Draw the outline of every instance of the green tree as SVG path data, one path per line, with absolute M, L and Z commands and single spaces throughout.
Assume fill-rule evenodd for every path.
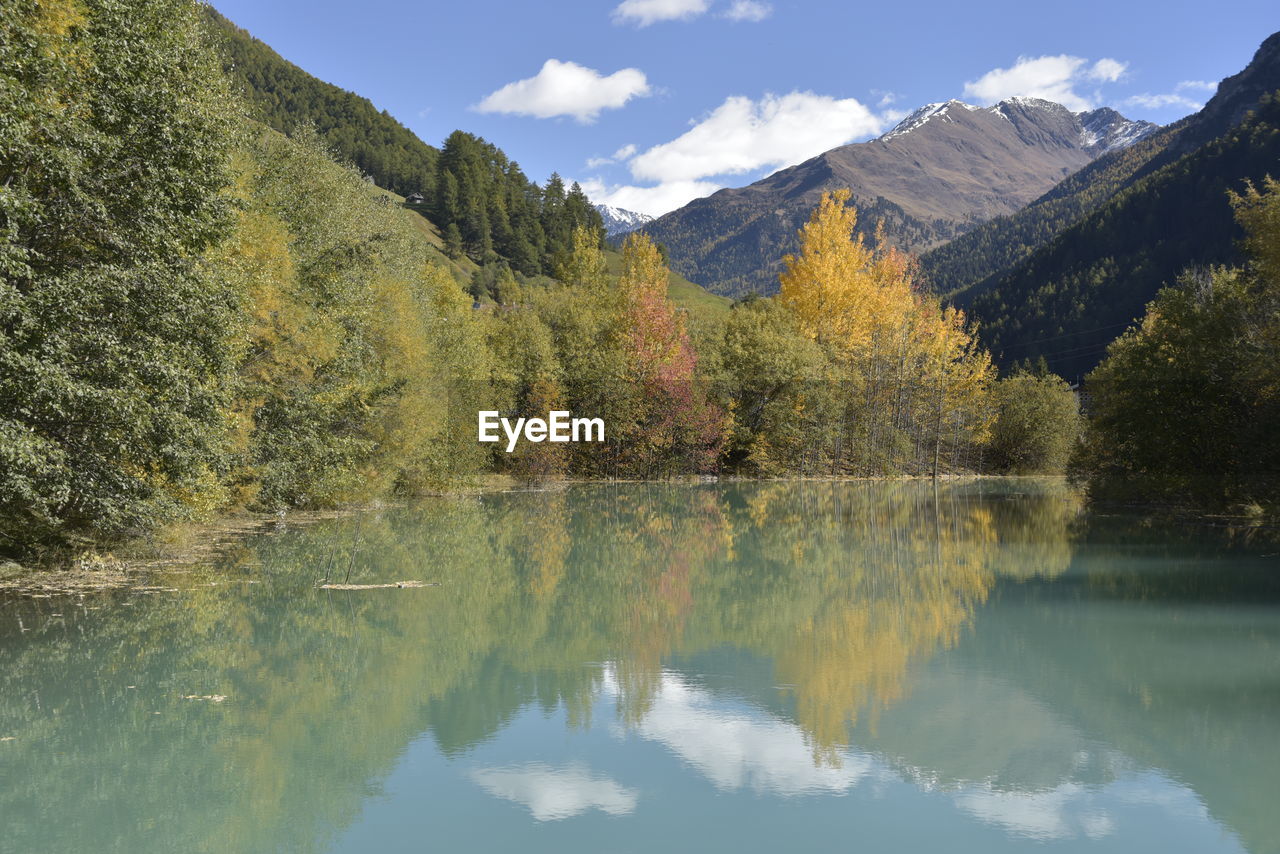
M 1063 474 L 1073 446 L 1079 435 L 1081 426 L 1077 395 L 1064 380 L 1049 374 L 1036 374 L 1020 371 L 1000 380 L 995 387 L 997 411 L 989 444 L 990 464 L 998 471 L 1014 474 Z
M 759 475 L 775 475 L 816 469 L 819 451 L 826 443 L 826 432 L 833 422 L 831 386 L 825 381 L 826 357 L 819 345 L 801 332 L 793 313 L 769 299 L 754 299 L 735 305 L 726 324 L 720 353 L 719 385 L 722 398 L 731 416 L 732 430 L 723 454 L 728 467 Z
M 1245 244 L 1255 260 L 1247 269 L 1220 268 L 1184 274 L 1177 287 L 1164 289 L 1149 306 L 1141 324 L 1109 346 L 1106 359 L 1086 380 L 1091 400 L 1087 440 L 1073 466 L 1097 496 L 1149 498 L 1212 505 L 1234 502 L 1273 502 L 1280 499 L 1280 455 L 1275 438 L 1280 432 L 1280 280 L 1277 276 L 1275 247 L 1280 240 L 1280 184 L 1269 179 L 1260 191 L 1249 185 L 1243 195 L 1232 195 L 1237 217 L 1247 232 Z
M 222 464 L 225 391 L 234 364 L 227 332 L 238 308 L 233 293 L 215 283 L 199 262 L 203 252 L 226 234 L 232 223 L 226 188 L 235 114 L 227 86 L 207 44 L 197 5 L 187 0 L 146 0 L 125 4 L 97 0 L 22 0 L 5 4 L 0 34 L 0 265 L 4 273 L 0 288 L 0 551 L 14 555 L 38 547 L 115 540 L 220 501 L 217 476 Z
M 305 133 L 292 140 L 267 131 L 249 145 L 245 198 L 246 218 L 218 265 L 244 293 L 253 313 L 238 410 L 245 427 L 237 479 L 248 499 L 262 508 L 320 507 L 368 499 L 394 491 L 415 491 L 479 469 L 482 455 L 464 421 L 473 418 L 488 379 L 488 356 L 467 296 L 444 270 L 429 263 L 425 245 L 400 210 L 382 205 L 356 170 L 334 163 L 318 138 Z M 269 223 L 279 236 L 267 241 L 254 222 Z
M 447 257 L 456 260 L 463 257 L 463 242 L 461 233 L 456 222 L 450 222 L 446 228 L 444 234 L 444 251 Z
M 555 274 L 559 281 L 593 291 L 602 290 L 608 286 L 608 279 L 606 261 L 600 247 L 600 237 L 598 232 L 583 224 L 575 227 L 571 238 L 570 250 L 562 263 L 557 267 Z

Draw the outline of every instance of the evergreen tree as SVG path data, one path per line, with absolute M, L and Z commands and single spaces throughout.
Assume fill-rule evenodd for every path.
M 463 241 L 461 233 L 456 222 L 450 222 L 445 230 L 444 239 L 444 251 L 447 257 L 456 260 L 462 258 L 464 253 L 463 248 Z

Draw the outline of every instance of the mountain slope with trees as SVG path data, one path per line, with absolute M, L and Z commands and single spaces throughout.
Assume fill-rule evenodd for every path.
M 454 131 L 439 149 L 427 144 L 385 111 L 378 111 L 369 100 L 322 81 L 283 59 L 272 49 L 206 6 L 206 25 L 223 54 L 225 70 L 252 118 L 288 135 L 310 126 L 339 159 L 349 161 L 378 185 L 407 198 L 419 193 L 423 201 L 415 208 L 439 228 L 451 257 L 467 256 L 480 264 L 502 259 L 524 275 L 552 274 L 567 250 L 574 226 L 604 227 L 600 216 L 577 185 L 568 187 L 554 174 L 542 188 L 531 180 L 497 146 L 464 131 Z
M 1096 365 L 1108 343 L 1141 315 L 1144 306 L 1164 284 L 1172 284 L 1184 269 L 1240 262 L 1237 245 L 1243 234 L 1232 216 L 1227 194 L 1277 171 L 1280 166 L 1280 99 L 1267 95 L 1247 120 L 1229 133 L 1139 181 L 1090 214 L 971 298 L 971 311 L 983 326 L 983 339 L 1003 363 L 1044 358 L 1052 370 L 1075 381 Z
M 969 308 L 983 326 L 983 337 L 997 359 L 1007 364 L 1045 358 L 1054 370 L 1077 381 L 1098 362 L 1107 344 L 1135 319 L 1163 285 L 1172 284 L 1185 268 L 1238 262 L 1241 233 L 1229 205 L 1227 195 L 1280 170 L 1280 32 L 1265 40 L 1246 70 L 1222 82 L 1217 93 L 1201 111 L 1125 152 L 1100 160 L 1018 215 L 988 225 L 923 259 L 925 273 L 935 273 L 934 284 L 954 282 L 999 263 L 997 256 L 1022 255 L 1013 264 L 951 294 L 956 303 Z
M 433 187 L 440 150 L 424 142 L 387 112 L 378 110 L 370 100 L 319 80 L 281 57 L 273 49 L 221 15 L 212 6 L 203 6 L 209 30 L 224 57 L 224 69 L 255 120 L 288 135 L 305 125 L 312 126 L 320 139 L 381 186 L 403 196 Z
M 1122 149 L 1108 152 L 1066 179 L 1026 207 L 1010 215 L 997 217 L 921 257 L 922 277 L 939 294 L 965 293 L 961 300 L 967 302 L 993 284 L 993 278 L 1010 269 L 1078 221 L 1142 179 L 1221 136 L 1243 120 L 1263 96 L 1280 87 L 1274 38 L 1266 40 L 1248 67 L 1220 84 L 1218 91 L 1203 109 Z
M 419 214 L 397 207 L 355 167 L 333 161 L 332 147 L 305 123 L 287 136 L 245 117 L 199 3 L 188 0 L 29 2 L 0 21 L 1 94 L 7 122 L 0 123 L 0 266 L 0 556 L 26 559 L 115 546 L 170 524 L 242 509 L 320 508 L 437 488 L 490 469 L 535 474 L 548 470 L 527 461 L 495 459 L 475 441 L 474 412 L 486 408 L 545 413 L 551 405 L 591 412 L 593 395 L 627 408 L 602 459 L 618 474 L 714 464 L 718 440 L 714 404 L 708 403 L 680 312 L 668 301 L 669 277 L 650 262 L 640 274 L 624 261 L 620 282 L 605 272 L 599 228 L 578 222 L 555 261 L 568 286 L 538 278 L 523 284 L 507 265 L 501 304 L 474 305 L 446 264 Z M 440 173 L 484 181 L 474 171 L 498 158 L 465 136 L 442 153 Z M 658 338 L 682 367 L 667 366 Z M 539 204 L 559 200 L 553 183 Z
M 1230 204 L 1245 233 L 1249 263 L 1241 268 L 1218 268 L 1187 273 L 1176 285 L 1162 290 L 1148 306 L 1141 324 L 1112 343 L 1102 364 L 1088 376 L 1092 399 L 1088 437 L 1077 452 L 1074 467 L 1097 497 L 1150 499 L 1219 507 L 1232 503 L 1251 505 L 1253 513 L 1280 500 L 1280 334 L 1280 182 L 1270 179 L 1230 197 Z
M 953 101 L 921 108 L 879 139 L 840 147 L 742 188 L 723 190 L 661 217 L 642 228 L 667 247 L 674 269 L 713 292 L 733 295 L 775 292 L 782 256 L 796 247 L 796 234 L 824 192 L 845 188 L 860 212 L 859 232 L 872 241 L 881 222 L 886 243 L 915 254 L 942 243 L 993 217 L 1012 213 L 1103 153 L 1132 144 L 1157 128 L 1147 122 L 1132 122 L 1108 108 L 1075 115 L 1057 103 L 1017 97 L 986 109 Z

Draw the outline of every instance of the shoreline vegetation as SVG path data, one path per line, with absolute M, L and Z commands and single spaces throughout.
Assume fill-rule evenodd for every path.
M 304 122 L 283 134 L 236 88 L 206 10 L 191 0 L 140 0 L 125 7 L 100 0 L 20 0 L 1 25 L 0 64 L 5 76 L 0 160 L 0 562 L 71 567 L 196 526 L 261 514 L 292 519 L 458 490 L 489 476 L 521 483 L 735 477 L 759 479 L 1070 474 L 1095 496 L 1215 506 L 1274 506 L 1280 452 L 1270 440 L 1280 422 L 1280 187 L 1271 181 L 1233 197 L 1254 261 L 1248 269 L 1195 272 L 1160 296 L 1084 385 L 1091 400 L 1083 417 L 1078 392 L 1039 364 L 998 366 L 969 318 L 920 285 L 916 262 L 882 238 L 862 239 L 847 190 L 825 194 L 784 265 L 777 297 L 675 302 L 663 248 L 639 232 L 613 253 L 585 193 L 553 176 L 540 187 L 491 144 L 458 131 L 422 162 L 397 162 L 397 185 L 386 189 L 333 154 L 334 129 Z M 528 415 L 563 409 L 605 422 L 607 441 L 584 447 L 525 445 L 509 455 L 474 441 L 479 410 Z M 425 200 L 411 206 L 395 200 L 417 182 Z
M 414 503 L 503 494 L 535 492 L 558 493 L 577 487 L 593 487 L 654 485 L 696 487 L 714 484 L 757 483 L 907 483 L 923 481 L 949 486 L 979 482 L 1043 484 L 1048 481 L 1065 483 L 1073 494 L 1083 495 L 1083 489 L 1063 475 L 1005 475 L 952 473 L 939 475 L 906 475 L 884 476 L 826 475 L 766 477 L 686 475 L 656 480 L 559 479 L 531 483 L 500 475 L 488 475 L 474 482 L 406 501 L 376 502 L 317 511 L 297 511 L 284 514 L 242 511 L 233 516 L 172 526 L 152 533 L 146 538 L 126 543 L 117 552 L 83 554 L 54 564 L 22 565 L 12 561 L 0 561 L 0 598 L 7 596 L 45 598 L 117 591 L 147 594 L 178 591 L 173 579 L 216 562 L 220 555 L 239 546 L 248 537 L 396 510 Z M 1101 517 L 1117 512 L 1140 512 L 1151 521 L 1174 520 L 1200 527 L 1280 531 L 1280 517 L 1250 506 L 1237 506 L 1218 513 L 1192 506 L 1094 499 L 1085 505 L 1090 514 Z M 370 586 L 327 583 L 316 582 L 317 588 L 351 590 L 436 586 L 436 582 L 420 579 Z
M 404 506 L 408 501 L 381 501 L 314 511 L 274 512 L 242 510 L 234 514 L 204 521 L 180 523 L 154 531 L 145 537 L 123 543 L 118 549 L 106 553 L 88 552 L 42 564 L 23 564 L 10 560 L 0 560 L 0 595 L 38 596 L 73 595 L 114 590 L 156 591 L 173 589 L 147 583 L 154 573 L 183 573 L 213 559 L 222 550 L 249 536 L 274 530 L 309 526 L 335 519 L 352 518 Z M 768 479 L 688 475 L 653 481 L 635 480 L 563 479 L 528 483 L 503 475 L 488 475 L 473 483 L 457 483 L 445 491 L 419 496 L 413 500 L 455 499 L 512 492 L 559 492 L 576 486 L 654 484 L 695 486 L 707 483 L 766 480 L 816 482 L 914 480 L 922 477 L 792 477 Z M 942 475 L 941 481 L 971 480 L 991 476 L 971 475 Z

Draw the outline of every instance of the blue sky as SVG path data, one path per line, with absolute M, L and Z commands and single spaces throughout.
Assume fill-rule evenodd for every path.
M 1280 26 L 1274 0 L 1236 3 L 1132 2 L 835 2 L 796 0 L 571 0 L 567 2 L 439 2 L 435 0 L 212 0 L 219 10 L 310 73 L 369 98 L 434 145 L 458 127 L 498 144 L 536 181 L 555 171 L 583 183 L 593 199 L 656 215 L 723 186 L 740 186 L 838 145 L 875 136 L 918 105 L 955 98 L 983 104 L 1016 94 L 1050 97 L 1077 110 L 1109 105 L 1132 117 L 1167 123 L 1197 109 L 1220 79 L 1241 70 L 1263 39 Z

